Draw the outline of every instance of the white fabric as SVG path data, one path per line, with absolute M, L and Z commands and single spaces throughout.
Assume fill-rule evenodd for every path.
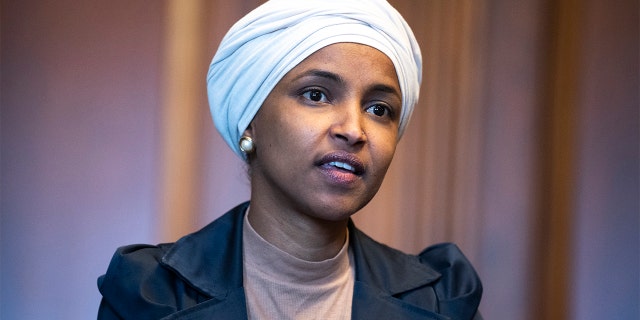
M 418 98 L 422 64 L 421 52 L 413 34 L 407 23 L 397 11 L 384 0 L 271 0 L 257 8 L 237 22 L 223 39 L 212 61 L 207 77 L 207 87 L 211 111 L 216 127 L 231 149 L 242 158 L 243 155 L 238 146 L 239 139 L 248 126 L 270 92 L 284 75 L 312 53 L 331 44 L 343 42 L 359 43 L 373 47 L 387 55 L 394 64 L 402 93 L 402 108 L 400 117 L 399 136 L 403 133 Z

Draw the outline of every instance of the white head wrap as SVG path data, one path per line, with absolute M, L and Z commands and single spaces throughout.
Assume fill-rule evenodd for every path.
M 224 37 L 212 61 L 207 77 L 207 87 L 210 107 L 216 127 L 231 149 L 242 158 L 244 157 L 238 146 L 239 140 L 270 92 L 284 75 L 311 54 L 330 44 L 346 42 L 364 44 L 377 49 L 389 57 L 395 67 L 402 95 L 402 107 L 399 126 L 399 137 L 403 133 L 418 99 L 422 64 L 421 52 L 411 29 L 399 13 L 386 0 L 271 0 L 260 6 L 238 21 Z

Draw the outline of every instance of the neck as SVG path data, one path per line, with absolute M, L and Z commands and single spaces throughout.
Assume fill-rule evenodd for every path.
M 271 210 L 251 204 L 248 215 L 249 222 L 255 231 L 268 242 L 280 249 L 295 257 L 308 261 L 322 261 L 335 257 L 343 247 L 346 237 L 347 220 L 337 221 L 327 221 L 311 217 L 302 213 L 284 210 Z

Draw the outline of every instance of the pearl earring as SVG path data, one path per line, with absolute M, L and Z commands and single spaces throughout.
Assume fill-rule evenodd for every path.
M 253 141 L 250 137 L 246 136 L 242 136 L 239 142 L 239 147 L 242 152 L 246 155 L 252 154 L 255 148 L 255 145 Z

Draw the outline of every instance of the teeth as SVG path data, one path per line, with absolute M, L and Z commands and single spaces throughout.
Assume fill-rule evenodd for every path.
M 329 165 L 344 169 L 353 172 L 355 172 L 355 168 L 346 163 L 335 161 L 331 161 L 333 162 L 328 163 Z

